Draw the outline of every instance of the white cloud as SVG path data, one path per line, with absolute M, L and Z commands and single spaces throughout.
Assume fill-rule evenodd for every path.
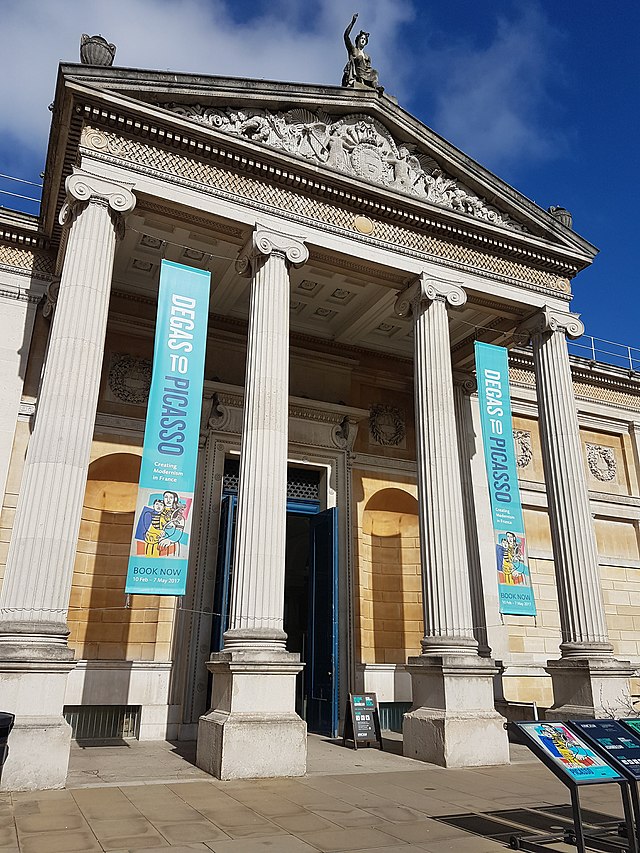
M 58 61 L 78 62 L 80 33 L 99 33 L 117 45 L 116 66 L 339 85 L 346 56 L 341 34 L 351 17 L 342 0 L 318 0 L 309 26 L 304 5 L 296 0 L 280 0 L 271 4 L 268 11 L 237 24 L 230 13 L 232 0 L 41 0 L 2 0 L 2 26 L 3 42 L 0 99 L 0 157 L 17 165 L 39 153 L 43 163 L 50 117 L 47 107 L 53 98 Z M 401 96 L 408 61 L 399 44 L 399 27 L 413 15 L 410 0 L 369 0 L 358 22 L 372 33 L 371 53 L 385 86 Z
M 434 91 L 434 112 L 429 124 L 439 133 L 476 159 L 494 169 L 507 167 L 519 163 L 547 159 L 565 152 L 567 144 L 562 132 L 555 128 L 550 113 L 554 105 L 548 90 L 562 79 L 562 64 L 558 61 L 560 37 L 536 3 L 517 7 L 516 17 L 497 16 L 495 35 L 491 41 L 480 46 L 468 39 L 449 42 L 445 45 L 433 43 L 425 49 L 426 69 Z

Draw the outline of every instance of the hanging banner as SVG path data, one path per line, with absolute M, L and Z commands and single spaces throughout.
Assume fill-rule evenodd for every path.
M 198 448 L 209 304 L 210 272 L 167 261 L 162 261 L 160 277 L 152 378 L 147 411 L 141 471 L 125 593 L 181 596 L 185 595 Z
M 518 483 L 509 386 L 507 349 L 502 347 L 475 342 L 476 368 L 483 442 L 490 496 L 496 551 L 500 613 L 507 615 L 536 615 L 536 610 L 527 558 L 523 516 Z

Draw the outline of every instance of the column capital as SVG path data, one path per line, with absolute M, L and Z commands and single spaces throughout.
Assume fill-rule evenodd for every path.
M 442 301 L 453 307 L 461 307 L 467 302 L 467 295 L 460 282 L 438 278 L 430 274 L 422 273 L 404 290 L 399 293 L 394 308 L 398 316 L 406 316 L 422 302 Z
M 298 267 L 303 265 L 308 260 L 309 252 L 302 238 L 282 233 L 261 225 L 258 223 L 245 247 L 240 252 L 235 264 L 237 273 L 244 277 L 250 277 L 252 273 L 252 262 L 256 259 L 274 254 L 284 255 L 285 259 L 291 266 Z
M 70 211 L 78 202 L 87 202 L 94 198 L 103 200 L 114 213 L 130 213 L 136 205 L 136 198 L 132 192 L 134 184 L 123 184 L 90 173 L 74 167 L 73 172 L 66 180 L 64 186 L 67 192 L 67 197 L 60 213 L 60 224 L 65 225 Z
M 476 392 L 478 387 L 476 378 L 473 374 L 460 371 L 453 371 L 453 380 L 454 388 L 459 388 L 462 393 L 468 396 Z
M 529 339 L 537 334 L 561 332 L 570 338 L 577 338 L 584 334 L 584 324 L 579 320 L 579 315 L 569 312 L 565 312 L 553 309 L 548 306 L 544 306 L 519 326 L 517 332 L 526 335 Z

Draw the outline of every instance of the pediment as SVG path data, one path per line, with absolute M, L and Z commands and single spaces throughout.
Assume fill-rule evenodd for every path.
M 264 149 L 272 159 L 281 156 L 289 170 L 292 157 L 329 182 L 354 181 L 380 192 L 380 210 L 389 203 L 397 205 L 403 195 L 414 206 L 425 205 L 432 215 L 455 221 L 457 229 L 475 221 L 483 233 L 496 229 L 512 238 L 553 248 L 576 259 L 576 270 L 589 264 L 598 250 L 570 228 L 456 148 L 398 105 L 394 98 L 371 91 L 353 90 L 340 87 L 192 75 L 75 65 L 61 66 L 60 85 L 75 88 L 115 106 L 117 102 L 147 121 L 196 125 L 235 142 L 245 150 Z
M 335 117 L 321 109 L 313 111 L 305 107 L 276 110 L 231 106 L 223 107 L 173 103 L 163 105 L 170 111 L 223 133 L 249 140 L 272 149 L 280 150 L 309 162 L 462 214 L 517 231 L 527 232 L 526 226 L 475 193 L 461 181 L 446 172 L 427 150 L 415 143 L 398 140 L 381 121 L 363 112 L 354 112 Z

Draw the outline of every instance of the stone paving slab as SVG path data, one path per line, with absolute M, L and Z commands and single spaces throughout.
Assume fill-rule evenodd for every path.
M 188 745 L 136 744 L 105 748 L 73 749 L 67 790 L 5 794 L 0 797 L 0 853 L 242 853 L 456 853 L 491 853 L 507 850 L 508 835 L 530 808 L 568 805 L 569 793 L 547 769 L 519 749 L 514 752 L 517 763 L 502 767 L 447 770 L 407 759 L 392 751 L 344 749 L 335 742 L 309 738 L 309 774 L 304 778 L 219 782 L 190 765 L 193 749 Z M 621 812 L 619 788 L 614 785 L 586 789 L 582 796 L 584 808 L 616 817 Z M 489 812 L 509 823 L 496 841 L 447 822 Z M 560 844 L 555 850 L 575 850 Z

